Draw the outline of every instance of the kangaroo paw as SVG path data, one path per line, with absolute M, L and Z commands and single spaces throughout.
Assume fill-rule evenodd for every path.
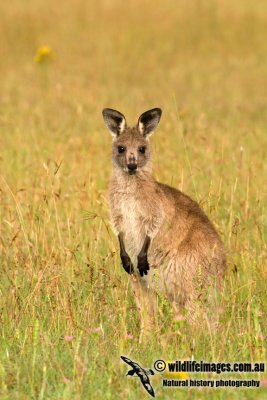
M 130 258 L 127 254 L 121 254 L 121 259 L 123 267 L 128 274 L 133 274 L 134 270 L 133 265 Z
M 148 271 L 150 268 L 148 263 L 147 256 L 141 256 L 143 257 L 138 257 L 138 264 L 137 266 L 140 273 L 140 276 L 143 277 L 145 275 L 147 275 Z

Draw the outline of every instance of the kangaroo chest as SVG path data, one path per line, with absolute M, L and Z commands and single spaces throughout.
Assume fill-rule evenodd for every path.
M 111 182 L 110 191 L 110 203 L 112 220 L 117 232 L 122 232 L 125 241 L 126 249 L 130 254 L 135 256 L 140 252 L 146 236 L 148 236 L 153 240 L 159 231 L 164 217 L 164 210 L 155 190 L 149 182 L 146 186 L 135 185 L 119 184 L 115 180 Z
M 134 193 L 120 192 L 116 192 L 113 197 L 112 206 L 112 210 L 113 220 L 118 231 L 123 233 L 126 248 L 130 255 L 135 257 L 141 249 L 145 238 L 148 233 L 149 220 L 151 217 L 146 207 L 147 202 L 142 197 L 138 196 Z
M 122 196 L 120 200 L 120 209 L 122 218 L 123 230 L 125 234 L 128 238 L 136 241 L 140 236 L 144 236 L 145 232 L 145 222 L 143 218 L 144 214 L 144 204 L 138 199 L 134 196 L 129 195 L 127 196 Z

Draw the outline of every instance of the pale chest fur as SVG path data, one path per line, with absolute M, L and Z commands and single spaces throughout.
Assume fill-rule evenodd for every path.
M 144 211 L 144 206 L 143 202 L 138 199 L 135 195 L 121 192 L 119 192 L 113 196 L 113 201 L 111 201 L 111 215 L 113 223 L 117 231 L 123 233 L 126 247 L 130 255 L 135 257 L 139 252 L 141 248 L 144 241 L 146 235 L 149 229 L 149 218 L 145 218 Z
M 110 189 L 110 211 L 113 224 L 118 233 L 123 232 L 127 252 L 129 252 L 129 255 L 135 258 L 140 251 L 146 236 L 147 235 L 153 239 L 157 234 L 163 219 L 163 212 L 160 206 L 154 204 L 153 200 L 154 196 L 145 188 L 127 187 L 118 187 L 117 185 L 111 184 Z
M 144 229 L 142 221 L 142 202 L 138 201 L 134 195 L 123 194 L 119 200 L 120 207 L 120 211 L 122 216 L 123 221 L 123 230 L 125 233 L 129 232 L 133 236 L 140 236 L 142 229 Z

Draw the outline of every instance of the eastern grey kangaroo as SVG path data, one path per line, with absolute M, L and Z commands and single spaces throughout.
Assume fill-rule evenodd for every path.
M 105 108 L 103 112 L 104 121 L 113 137 L 112 157 L 113 165 L 113 173 L 110 184 L 110 209 L 112 222 L 117 232 L 120 246 L 120 254 L 123 267 L 130 276 L 131 284 L 141 316 L 141 335 L 153 327 L 156 302 L 156 295 L 159 291 L 171 301 L 175 311 L 179 313 L 183 310 L 187 310 L 187 318 L 194 325 L 199 324 L 204 318 L 205 311 L 213 301 L 210 294 L 211 290 L 220 288 L 226 267 L 226 261 L 224 247 L 214 227 L 197 203 L 180 191 L 165 184 L 157 182 L 154 178 L 151 171 L 151 156 L 149 142 L 149 137 L 159 123 L 161 116 L 161 109 L 155 108 L 143 113 L 139 118 L 136 126 L 132 128 L 127 126 L 125 116 L 116 110 Z M 207 298 L 211 301 L 205 305 Z

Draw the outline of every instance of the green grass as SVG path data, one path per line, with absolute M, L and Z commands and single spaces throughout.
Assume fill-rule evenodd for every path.
M 266 357 L 266 243 L 263 236 L 266 225 L 266 202 L 267 94 L 267 5 L 261 1 L 167 1 L 159 3 L 139 0 L 88 1 L 74 0 L 62 4 L 51 1 L 31 0 L 25 2 L 16 1 L 0 4 L 0 62 L 1 84 L 0 107 L 0 305 L 1 312 L 0 365 L 0 399 L 148 399 L 138 380 L 125 377 L 126 367 L 118 357 L 123 353 L 149 369 L 157 358 L 172 359 L 194 358 L 209 361 L 264 361 Z M 120 265 L 117 241 L 109 223 L 107 190 L 111 167 L 111 139 L 103 123 L 101 112 L 103 107 L 111 107 L 124 112 L 132 125 L 143 111 L 153 107 L 163 107 L 163 117 L 153 140 L 155 176 L 160 180 L 179 188 L 199 201 L 222 235 L 228 254 L 228 270 L 221 302 L 223 312 L 221 325 L 216 335 L 193 335 L 184 322 L 173 321 L 168 304 L 160 303 L 159 329 L 146 345 L 138 345 L 139 322 L 127 277 Z M 162 388 L 159 375 L 152 380 L 158 399 L 262 399 L 266 389 L 234 390 L 182 390 Z M 54 52 L 53 62 L 37 66 L 33 61 L 37 48 L 48 44 Z M 244 373 L 234 378 L 249 378 Z

